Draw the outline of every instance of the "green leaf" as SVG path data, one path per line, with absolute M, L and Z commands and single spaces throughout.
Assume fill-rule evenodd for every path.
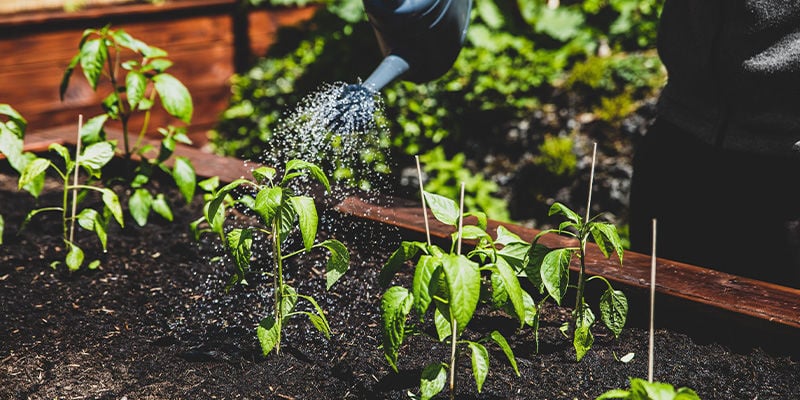
M 529 281 L 538 289 L 540 293 L 543 293 L 545 289 L 544 283 L 541 277 L 541 268 L 545 257 L 551 250 L 551 249 L 535 241 L 533 242 L 529 250 L 528 257 L 528 261 L 525 267 L 525 274 Z
M 437 220 L 451 226 L 458 226 L 459 214 L 459 207 L 455 201 L 446 197 L 425 191 L 423 191 L 427 206 L 431 209 L 431 210 Z
M 492 301 L 495 307 L 499 308 L 503 308 L 508 302 L 509 298 L 502 279 L 499 273 L 492 273 L 490 276 L 490 280 L 492 287 Z
M 541 267 L 540 274 L 543 283 L 550 296 L 560 305 L 563 298 L 566 292 L 569 281 L 569 264 L 574 250 L 567 248 L 553 250 L 547 253 L 543 259 Z
M 95 232 L 101 244 L 104 251 L 107 249 L 107 238 L 106 223 L 98 212 L 90 208 L 85 208 L 76 217 L 79 224 L 84 229 Z
M 156 75 L 152 79 L 156 90 L 159 95 L 164 109 L 171 115 L 178 118 L 187 124 L 191 122 L 193 111 L 193 105 L 191 96 L 187 88 L 175 77 L 167 73 L 161 73 Z
M 289 285 L 283 283 L 282 289 L 282 293 L 280 305 L 281 313 L 282 318 L 284 318 L 292 312 L 295 308 L 298 301 L 298 295 L 295 289 Z M 248 247 L 247 252 L 249 253 L 250 249 Z
M 573 345 L 576 351 L 576 356 L 577 362 L 581 360 L 592 346 L 594 339 L 592 334 L 590 330 L 590 326 L 586 325 L 583 325 L 576 328 L 574 335 L 573 341 Z
M 560 214 L 566 217 L 570 221 L 576 225 L 581 225 L 582 221 L 581 217 L 576 213 L 563 204 L 556 201 L 550 208 L 548 213 L 549 217 L 555 214 Z
M 488 352 L 484 346 L 478 343 L 469 341 L 467 343 L 471 351 L 471 361 L 472 369 L 478 392 L 480 393 L 482 389 L 482 386 L 488 374 L 489 368 L 489 357 Z
M 517 242 L 507 243 L 501 250 L 497 251 L 497 255 L 501 256 L 506 262 L 508 262 L 515 271 L 521 271 L 525 269 L 528 260 L 528 256 L 531 246 L 530 244 Z
M 104 142 L 93 143 L 85 148 L 78 161 L 79 165 L 85 168 L 89 174 L 98 177 L 102 168 L 114 157 L 114 148 L 112 144 L 104 141 Z
M 257 212 L 267 226 L 271 224 L 277 212 L 283 203 L 283 188 L 277 186 L 275 187 L 270 187 L 262 189 L 257 193 L 254 205 L 253 206 L 253 210 Z
M 495 30 L 501 29 L 505 23 L 503 14 L 494 1 L 477 1 L 476 8 L 482 20 L 486 25 Z
M 129 211 L 135 222 L 140 226 L 146 226 L 152 205 L 152 196 L 148 190 L 143 188 L 138 188 L 130 197 L 128 203 Z
M 474 262 L 462 255 L 445 255 L 442 259 L 442 266 L 450 295 L 449 300 L 449 310 L 452 316 L 456 320 L 458 333 L 463 332 L 473 315 L 477 305 L 480 295 L 480 288 L 481 278 L 477 263 Z
M 232 229 L 226 236 L 228 247 L 237 269 L 233 283 L 245 282 L 245 273 L 250 270 L 250 260 L 252 256 L 252 248 L 253 238 L 251 229 Z
M 320 167 L 312 163 L 301 160 L 294 159 L 287 162 L 283 180 L 280 185 L 284 185 L 292 176 L 291 172 L 296 171 L 307 171 L 319 182 L 325 187 L 327 192 L 331 190 L 329 181 Z
M 491 242 L 492 238 L 489 234 L 479 227 L 474 225 L 466 225 L 462 227 L 462 238 L 467 240 L 474 239 L 483 239 Z M 455 231 L 454 235 L 458 233 Z
M 185 157 L 176 157 L 172 173 L 172 175 L 181 193 L 186 200 L 187 204 L 189 204 L 193 198 L 196 187 L 196 176 L 194 168 L 189 159 Z
M 147 78 L 140 71 L 130 71 L 126 76 L 126 92 L 128 103 L 132 109 L 135 109 L 139 102 L 144 98 L 147 85 Z
M 5 225 L 5 222 L 1 214 L 0 216 L 0 244 L 3 244 L 3 237 Z
M 565 42 L 579 35 L 581 31 L 581 27 L 584 23 L 584 17 L 581 12 L 567 7 L 558 7 L 554 9 L 547 7 L 541 9 L 541 15 L 534 27 L 537 33 L 543 33 L 561 42 Z
M 212 192 L 220 186 L 220 180 L 218 176 L 214 176 L 209 178 L 208 178 L 198 182 L 198 186 L 203 190 L 207 192 Z
M 496 342 L 506 356 L 510 364 L 518 377 L 520 374 L 516 360 L 512 350 L 504 336 L 497 331 L 493 331 L 490 335 L 491 339 Z
M 94 260 L 88 264 L 87 267 L 90 270 L 96 270 L 100 265 L 100 260 Z
M 262 351 L 262 355 L 267 356 L 277 344 L 279 339 L 280 325 L 276 323 L 274 317 L 268 316 L 261 320 L 257 329 L 257 335 Z
M 0 120 L 0 125 L 3 125 L 16 136 L 21 139 L 24 137 L 24 134 L 27 127 L 27 122 L 23 116 L 8 104 L 0 103 L 0 115 L 6 116 L 9 120 L 4 124 Z
M 103 69 L 107 58 L 107 48 L 104 40 L 99 38 L 95 38 L 86 41 L 80 49 L 79 57 L 81 67 L 86 78 L 93 90 L 96 90 Z
M 495 241 L 496 244 L 500 244 L 506 246 L 512 243 L 528 244 L 517 235 L 509 230 L 505 227 L 501 225 L 502 226 L 498 226 L 496 231 L 497 233 Z
M 100 188 L 102 195 L 102 200 L 105 206 L 111 213 L 117 222 L 121 226 L 119 227 L 124 227 L 124 223 L 122 207 L 118 197 L 114 191 L 110 189 L 106 188 Z
M 86 121 L 83 125 L 80 133 L 81 139 L 84 144 L 90 144 L 97 143 L 104 140 L 103 129 L 104 125 L 108 118 L 108 114 L 101 114 Z
M 113 32 L 112 36 L 115 42 L 121 46 L 131 50 L 138 53 L 144 53 L 148 50 L 149 46 L 143 42 L 139 40 L 134 38 L 129 34 L 122 29 L 118 29 Z
M 77 271 L 83 263 L 84 259 L 84 254 L 81 248 L 76 245 L 72 243 L 68 243 L 69 250 L 67 256 L 66 254 L 65 262 L 67 266 L 70 271 Z
M 434 324 L 436 329 L 438 341 L 442 342 L 449 337 L 452 333 L 452 328 L 448 319 L 448 318 L 443 315 L 439 309 L 440 308 L 434 308 Z
M 414 308 L 421 319 L 427 310 L 432 299 L 429 292 L 430 280 L 436 269 L 440 264 L 435 257 L 428 255 L 422 255 L 419 259 L 415 268 L 414 276 L 412 286 L 412 292 L 414 296 Z
M 442 363 L 435 363 L 427 366 L 423 369 L 420 380 L 420 392 L 421 400 L 428 400 L 434 397 L 444 389 L 447 378 L 446 365 Z
M 534 332 L 538 332 L 538 321 L 539 315 L 538 308 L 535 302 L 531 296 L 525 291 L 522 292 L 523 301 L 525 308 L 525 324 L 533 328 Z
M 276 174 L 276 169 L 269 167 L 263 166 L 253 170 L 252 174 L 255 179 L 259 184 L 263 184 L 269 181 L 273 180 Z
M 404 339 L 406 318 L 410 311 L 413 304 L 413 295 L 406 289 L 395 285 L 384 292 L 381 303 L 381 307 L 383 324 L 383 349 L 385 358 L 395 372 L 398 372 L 397 363 L 399 348 Z
M 683 388 L 679 388 L 673 400 L 700 400 L 699 395 L 693 390 L 689 388 L 681 387 Z
M 212 200 L 208 204 L 205 215 L 207 220 L 212 226 L 218 223 L 217 218 L 220 216 L 224 217 L 224 212 L 220 213 L 220 208 L 225 199 L 230 192 L 239 186 L 249 181 L 243 179 L 238 179 L 226 185 L 217 192 Z
M 625 390 L 619 389 L 612 389 L 602 394 L 594 400 L 624 399 L 629 399 L 630 392 Z
M 68 149 L 62 145 L 58 143 L 53 143 L 48 146 L 48 150 L 52 152 L 56 152 L 64 161 L 66 165 L 66 170 L 68 171 L 72 169 L 72 165 L 71 156 Z
M 319 305 L 313 297 L 309 296 L 302 296 L 312 304 L 315 310 L 315 313 L 305 313 L 309 318 L 314 326 L 328 338 L 330 338 L 331 329 L 323 311 Z
M 624 293 L 608 287 L 601 297 L 599 306 L 601 313 L 601 318 L 606 326 L 613 332 L 617 339 L 625 325 L 628 311 L 628 304 L 627 299 Z
M 344 244 L 334 239 L 329 239 L 319 244 L 328 249 L 331 253 L 326 264 L 326 289 L 329 290 L 346 272 L 349 268 L 350 260 L 350 255 L 348 250 Z
M 525 322 L 525 306 L 522 295 L 523 292 L 516 274 L 510 265 L 501 257 L 496 260 L 494 265 L 495 269 L 499 275 L 503 283 L 503 287 L 511 302 L 516 315 L 520 322 L 520 328 Z
M 299 226 L 304 245 L 306 250 L 310 250 L 314 243 L 316 237 L 318 224 L 318 215 L 314 201 L 311 197 L 305 196 L 293 196 L 289 198 L 289 200 L 298 216 Z
M 62 75 L 62 79 L 59 88 L 60 101 L 64 101 L 64 94 L 66 93 L 69 83 L 69 81 L 75 68 L 81 60 L 81 53 L 74 55 L 73 57 L 65 70 L 64 74 Z
M 621 240 L 619 236 L 616 228 L 613 224 L 607 223 L 600 223 L 596 222 L 591 224 L 590 231 L 596 243 L 606 258 L 609 258 L 609 252 L 608 245 L 610 244 L 612 249 L 618 256 L 621 266 L 623 261 L 623 255 L 624 251 Z
M 23 138 L 18 136 L 0 122 L 0 154 L 2 154 L 8 159 L 9 163 L 14 169 L 20 173 L 23 171 L 27 163 L 23 154 L 24 144 Z
M 408 260 L 412 259 L 420 250 L 424 250 L 424 244 L 417 242 L 403 241 L 398 249 L 395 250 L 384 265 L 379 275 L 378 280 L 381 287 L 388 287 L 392 279 L 401 266 Z
M 43 176 L 46 170 L 51 164 L 49 160 L 42 158 L 36 158 L 36 159 L 28 163 L 22 173 L 19 180 L 18 184 L 18 188 L 20 189 L 29 184 L 35 181 L 38 177 Z
M 154 211 L 166 220 L 171 222 L 174 218 L 170 206 L 165 197 L 163 193 L 158 193 L 152 203 L 152 210 Z

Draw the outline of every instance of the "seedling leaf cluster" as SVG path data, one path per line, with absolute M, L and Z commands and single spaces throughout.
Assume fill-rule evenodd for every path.
M 205 232 L 214 233 L 219 237 L 235 265 L 235 271 L 227 285 L 246 284 L 248 275 L 253 272 L 251 263 L 254 243 L 262 236 L 266 236 L 271 243 L 272 271 L 266 272 L 272 275 L 275 295 L 272 315 L 263 318 L 255 331 L 265 357 L 274 350 L 279 355 L 281 348 L 281 332 L 286 320 L 295 316 L 306 316 L 314 327 L 328 338 L 332 332 L 324 312 L 317 301 L 311 296 L 299 293 L 284 280 L 284 261 L 293 256 L 319 248 L 327 249 L 330 255 L 326 264 L 326 288 L 330 289 L 348 270 L 350 259 L 349 252 L 344 244 L 333 238 L 317 243 L 318 215 L 313 197 L 295 193 L 290 183 L 308 176 L 324 186 L 326 191 L 330 191 L 330 183 L 323 171 L 315 164 L 296 159 L 286 162 L 282 178 L 272 167 L 260 167 L 254 170 L 251 179 L 238 179 L 219 188 L 219 181 L 215 178 L 201 182 L 200 187 L 210 192 L 205 197 L 204 215 L 192 224 L 196 237 Z M 257 217 L 258 225 L 242 227 L 226 225 L 228 211 L 242 205 Z M 302 248 L 287 252 L 286 246 L 291 233 L 299 230 L 302 243 Z M 234 193 L 241 189 L 248 189 L 255 193 L 255 197 L 245 195 L 235 200 Z M 310 306 L 309 310 L 297 308 L 298 301 L 306 301 Z

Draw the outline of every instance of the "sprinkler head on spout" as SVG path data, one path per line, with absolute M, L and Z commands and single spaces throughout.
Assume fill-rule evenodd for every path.
M 341 92 L 336 94 L 336 97 L 328 119 L 327 127 L 332 133 L 339 134 L 344 134 L 352 132 L 365 132 L 370 130 L 374 124 L 374 116 L 376 107 L 375 102 L 376 91 L 372 91 L 366 85 L 358 84 L 350 84 L 341 88 Z

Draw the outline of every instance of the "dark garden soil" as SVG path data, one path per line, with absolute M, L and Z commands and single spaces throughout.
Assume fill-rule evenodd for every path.
M 102 263 L 98 270 L 67 273 L 64 266 L 51 270 L 49 263 L 63 256 L 59 221 L 53 215 L 35 219 L 20 235 L 15 234 L 26 212 L 35 206 L 31 197 L 15 190 L 16 178 L 0 174 L 0 213 L 7 223 L 0 256 L 0 399 L 407 399 L 409 392 L 418 392 L 418 377 L 424 364 L 447 358 L 449 347 L 421 336 L 410 337 L 400 352 L 400 374 L 391 371 L 379 347 L 381 343 L 379 306 L 382 291 L 377 284 L 378 270 L 401 239 L 398 230 L 325 213 L 324 220 L 340 225 L 323 233 L 344 241 L 351 250 L 351 269 L 329 293 L 324 291 L 324 254 L 295 258 L 287 269 L 288 281 L 301 293 L 314 295 L 325 309 L 334 333 L 328 341 L 302 318 L 288 321 L 281 355 L 260 356 L 254 326 L 271 308 L 271 290 L 265 277 L 251 276 L 250 286 L 237 286 L 226 293 L 223 288 L 231 270 L 212 259 L 222 253 L 214 237 L 208 236 L 195 243 L 187 227 L 190 221 L 200 216 L 200 203 L 175 207 L 175 222 L 154 219 L 144 228 L 129 221 L 125 229 L 110 231 L 108 253 L 99 252 L 95 237 L 80 231 L 80 241 L 89 256 L 100 254 Z M 466 356 L 458 364 L 458 399 L 592 399 L 610 388 L 627 387 L 628 377 L 647 377 L 647 330 L 633 326 L 625 330 L 619 340 L 598 327 L 594 347 L 581 363 L 575 362 L 571 343 L 558 332 L 570 310 L 549 306 L 543 308 L 538 353 L 531 330 L 517 331 L 515 322 L 502 313 L 481 308 L 466 335 L 475 338 L 496 329 L 507 337 L 516 354 L 522 376 L 516 377 L 499 350 L 491 348 L 491 370 L 481 393 L 477 395 Z M 800 399 L 800 364 L 785 356 L 770 355 L 756 348 L 734 352 L 719 344 L 698 342 L 685 334 L 659 328 L 656 333 L 655 379 L 696 389 L 702 399 Z M 60 193 L 48 191 L 39 203 L 57 203 Z M 614 359 L 629 353 L 636 355 L 628 364 Z M 395 279 L 409 281 L 409 274 Z

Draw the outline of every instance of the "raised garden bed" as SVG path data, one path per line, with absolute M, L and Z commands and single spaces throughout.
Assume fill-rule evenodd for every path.
M 262 357 L 253 330 L 271 302 L 271 292 L 256 280 L 225 293 L 223 288 L 231 271 L 210 260 L 222 252 L 217 242 L 210 236 L 196 243 L 188 232 L 188 223 L 202 214 L 199 200 L 175 210 L 176 222 L 153 221 L 140 229 L 133 224 L 109 235 L 109 248 L 98 271 L 73 273 L 48 268 L 49 262 L 59 257 L 61 240 L 48 219 L 38 219 L 18 236 L 9 228 L 0 251 L 0 302 L 4 317 L 0 322 L 0 397 L 5 398 L 346 398 L 408 398 L 407 391 L 416 392 L 420 369 L 434 358 L 445 359 L 448 347 L 420 336 L 410 338 L 401 350 L 400 374 L 391 371 L 380 349 L 380 288 L 377 283 L 379 269 L 400 241 L 416 234 L 415 205 L 397 201 L 367 204 L 355 197 L 326 200 L 323 215 L 325 234 L 344 241 L 352 251 L 351 269 L 329 293 L 324 291 L 324 258 L 316 255 L 295 259 L 287 269 L 291 284 L 321 301 L 334 332 L 329 342 L 304 320 L 291 320 L 285 328 L 287 346 L 281 356 Z M 658 307 L 663 318 L 657 318 L 655 379 L 696 389 L 703 399 L 787 399 L 800 397 L 800 365 L 796 361 L 797 346 L 790 340 L 798 334 L 797 290 L 724 275 L 696 267 L 659 260 L 661 283 L 659 302 L 680 308 Z M 558 330 L 570 310 L 549 305 L 543 310 L 538 354 L 533 335 L 527 330 L 517 331 L 515 322 L 503 313 L 482 308 L 467 338 L 498 329 L 508 338 L 516 354 L 522 376 L 516 378 L 499 353 L 491 352 L 492 369 L 480 395 L 476 394 L 466 357 L 461 359 L 458 398 L 592 399 L 610 388 L 627 386 L 627 378 L 647 376 L 647 331 L 640 326 L 648 307 L 635 296 L 648 283 L 637 268 L 648 256 L 626 253 L 626 267 L 606 267 L 602 257 L 592 256 L 593 271 L 624 284 L 632 302 L 632 321 L 617 341 L 609 332 L 599 329 L 593 349 L 577 364 L 571 344 Z M 16 178 L 4 164 L 0 178 L 0 211 L 9 227 L 17 227 L 33 202 L 27 194 L 16 191 Z M 187 151 L 201 158 L 193 163 L 234 178 L 248 172 L 244 164 Z M 636 354 L 629 364 L 614 360 L 630 352 Z M 685 328 L 702 320 L 706 331 Z M 61 194 L 48 190 L 43 202 Z M 412 278 L 405 272 L 395 279 L 406 282 Z M 774 346 L 782 336 L 787 347 Z M 89 240 L 85 248 L 100 252 Z M 747 340 L 730 341 L 745 334 Z

